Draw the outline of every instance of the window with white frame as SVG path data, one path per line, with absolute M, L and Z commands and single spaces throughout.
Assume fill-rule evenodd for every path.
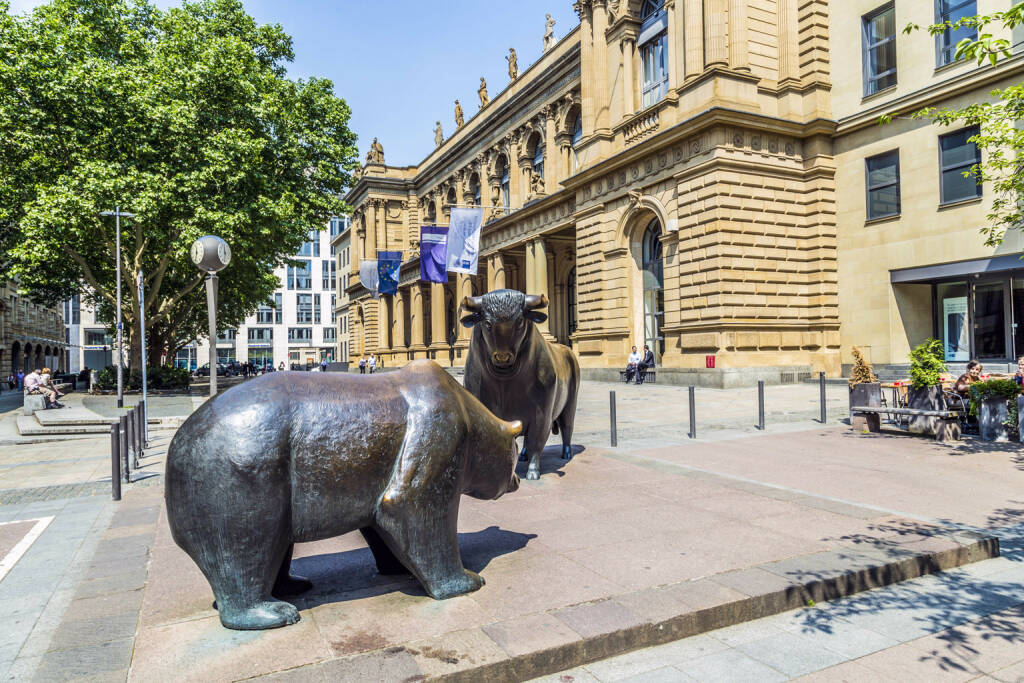
M 947 27 L 944 31 L 936 36 L 937 46 L 937 66 L 943 66 L 956 61 L 956 45 L 965 39 L 974 41 L 978 36 L 977 31 L 974 27 L 963 26 L 958 28 Z M 936 24 L 947 23 L 954 26 L 961 19 L 977 15 L 977 0 L 936 0 Z
M 863 17 L 862 24 L 864 96 L 871 95 L 896 85 L 897 79 L 896 34 L 895 5 L 891 3 Z
M 668 81 L 668 64 L 667 13 L 664 6 L 664 0 L 644 0 L 641 11 L 642 24 L 640 36 L 638 40 L 642 70 L 642 106 L 646 108 L 662 100 L 667 95 Z
M 314 297 L 313 312 L 314 318 L 313 322 L 319 324 L 321 321 L 321 294 L 315 294 Z
M 312 289 L 311 265 L 309 261 L 298 261 L 299 265 L 295 266 L 289 265 L 287 269 L 287 285 L 289 290 L 308 290 Z
M 296 323 L 313 323 L 313 295 L 309 294 L 298 294 L 296 297 Z
M 296 342 L 311 342 L 313 337 L 311 327 L 290 327 L 288 330 L 288 341 L 293 343 Z

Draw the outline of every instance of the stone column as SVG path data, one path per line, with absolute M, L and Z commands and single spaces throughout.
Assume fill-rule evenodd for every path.
M 389 307 L 387 297 L 382 297 L 377 300 L 378 314 L 377 318 L 378 332 L 378 344 L 376 350 L 378 354 L 388 349 L 388 333 L 391 327 L 391 322 L 389 314 Z
M 685 72 L 686 78 L 694 77 L 702 73 L 704 68 L 704 23 L 703 0 L 684 0 L 685 38 L 683 42 L 685 46 Z
M 688 50 L 688 45 L 686 37 L 686 24 L 688 8 L 686 6 L 686 0 L 669 0 L 666 4 L 671 3 L 675 8 L 668 28 L 669 54 L 669 68 L 675 75 L 672 81 L 677 86 L 682 84 L 688 74 L 686 67 L 686 57 Z
M 422 283 L 418 283 L 411 286 L 412 301 L 411 304 L 411 348 L 419 350 L 425 349 L 426 345 L 424 317 L 424 308 L 425 302 L 424 291 L 424 287 Z
M 747 4 L 748 0 L 729 0 L 728 27 L 728 40 L 729 64 L 731 68 L 743 71 L 749 71 L 749 47 L 747 33 Z
M 550 306 L 551 293 L 548 288 L 548 269 L 547 246 L 543 239 L 535 239 L 528 245 L 527 258 L 527 279 L 532 287 L 528 294 L 544 295 L 548 297 Z M 549 323 L 546 319 L 544 323 L 537 323 L 538 328 L 545 337 L 550 337 Z M 530 254 L 529 246 L 532 246 L 532 260 Z
M 501 251 L 489 256 L 488 275 L 488 291 L 492 291 L 506 288 L 506 277 L 504 261 Z
M 523 286 L 523 291 L 527 294 L 536 294 L 534 287 L 534 275 L 536 268 L 535 249 L 534 247 L 535 241 L 531 240 L 526 243 L 525 248 L 525 276 Z
M 609 71 L 608 66 L 608 48 L 606 36 L 607 22 L 606 0 L 593 0 L 593 32 L 595 79 L 595 132 L 608 132 L 610 107 L 608 92 Z
M 377 219 L 375 233 L 375 247 L 378 249 L 388 250 L 387 217 L 387 200 L 377 200 Z
M 635 48 L 635 39 L 631 37 L 624 37 L 620 45 L 623 74 L 623 118 L 627 118 L 633 115 L 636 110 L 636 94 L 634 82 Z
M 472 296 L 472 286 L 470 276 L 461 273 L 457 274 L 456 303 L 456 317 L 458 317 L 458 308 L 464 297 Z M 455 323 L 458 337 L 458 342 L 462 344 L 468 344 L 470 337 L 470 329 L 463 326 L 456 319 Z
M 518 135 L 508 139 L 509 185 L 509 210 L 516 209 L 523 205 L 523 198 L 526 192 L 521 192 L 521 179 L 522 173 L 519 167 L 519 162 L 518 158 L 519 154 Z
M 557 163 L 556 120 L 557 109 L 552 105 L 544 110 L 545 122 L 545 166 L 545 192 L 550 195 L 558 191 L 559 171 L 559 164 Z
M 705 66 L 728 66 L 728 49 L 726 36 L 727 24 L 727 6 L 728 0 L 704 0 L 705 46 Z
M 405 324 L 406 314 L 406 310 L 408 295 L 404 289 L 400 288 L 394 298 L 393 302 L 394 308 L 394 315 L 393 350 L 405 349 L 405 335 L 406 329 Z
M 577 3 L 576 7 L 580 19 L 581 61 L 581 73 L 593 74 L 596 67 L 594 60 L 594 36 L 592 24 L 592 9 L 589 1 Z M 581 86 L 581 113 L 583 128 L 586 134 L 592 133 L 595 128 L 595 103 L 594 78 L 583 78 Z
M 799 80 L 799 61 L 798 57 L 799 45 L 797 21 L 798 13 L 798 0 L 778 0 L 779 50 L 779 72 L 778 79 L 780 84 L 790 80 Z
M 683 74 L 676 68 L 677 58 L 677 54 L 681 51 L 683 43 L 674 40 L 677 23 L 677 16 L 680 10 L 676 6 L 675 0 L 666 0 L 664 5 L 667 14 L 668 32 L 668 54 L 666 58 L 666 62 L 668 71 L 668 87 L 669 91 L 675 90 L 683 80 Z
M 431 309 L 431 346 L 436 349 L 439 348 L 447 348 L 447 331 L 445 328 L 446 316 L 444 291 L 446 286 L 441 283 L 430 283 Z
M 376 252 L 377 248 L 376 230 L 377 222 L 377 201 L 372 199 L 367 201 L 367 208 L 365 230 L 365 245 L 364 258 L 372 260 L 377 258 Z
M 358 213 L 353 215 L 350 225 L 350 253 L 349 272 L 351 276 L 357 276 L 361 259 L 365 258 L 362 252 L 364 248 L 363 241 L 364 237 L 360 237 L 360 231 L 365 237 L 365 230 L 363 226 L 361 215 Z

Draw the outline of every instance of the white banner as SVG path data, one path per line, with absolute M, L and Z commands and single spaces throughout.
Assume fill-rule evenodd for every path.
M 360 283 L 371 292 L 371 296 L 375 299 L 379 297 L 379 276 L 378 259 L 369 260 L 365 259 L 360 262 L 359 271 Z
M 452 208 L 449 227 L 447 251 L 447 271 L 475 275 L 478 271 L 479 245 L 480 232 L 483 218 L 483 208 Z

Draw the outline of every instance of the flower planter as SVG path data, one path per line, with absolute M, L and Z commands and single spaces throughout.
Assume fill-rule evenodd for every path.
M 911 386 L 908 391 L 908 408 L 923 410 L 943 410 L 945 406 L 941 385 L 934 385 L 920 389 Z M 930 416 L 922 416 L 912 415 L 909 420 L 909 429 L 911 433 L 935 436 L 940 428 L 941 418 Z
M 985 441 L 999 441 L 1004 442 L 1008 440 L 1005 428 L 1003 424 L 1007 417 L 1008 412 L 1005 397 L 991 397 L 983 400 L 979 405 L 978 414 L 980 438 Z
M 851 427 L 860 430 L 878 431 L 880 424 L 880 415 L 876 413 L 853 413 L 852 406 L 866 406 L 877 407 L 881 405 L 881 383 L 860 383 L 850 387 L 849 395 L 850 421 Z

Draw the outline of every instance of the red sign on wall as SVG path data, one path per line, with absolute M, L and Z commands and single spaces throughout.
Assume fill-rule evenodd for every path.
M 705 355 L 706 364 L 706 368 L 711 369 L 715 368 L 716 357 L 713 355 Z

